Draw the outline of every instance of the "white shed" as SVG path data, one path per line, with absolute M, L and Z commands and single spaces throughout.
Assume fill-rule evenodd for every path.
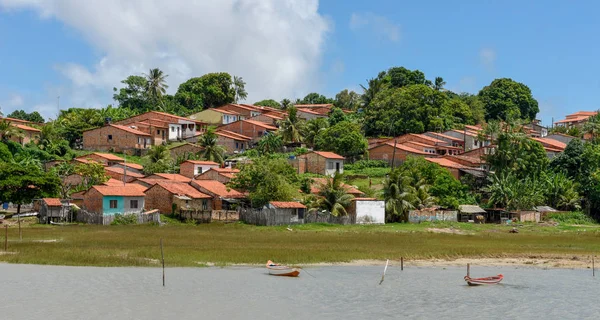
M 356 224 L 385 224 L 385 202 L 382 200 L 378 200 L 374 198 L 354 198 L 351 207 L 349 211 L 350 214 L 356 214 Z

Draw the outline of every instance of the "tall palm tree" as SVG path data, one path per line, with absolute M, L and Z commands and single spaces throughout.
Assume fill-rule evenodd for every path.
M 150 69 L 148 74 L 145 74 L 146 80 L 147 81 L 146 86 L 146 91 L 149 97 L 157 104 L 159 103 L 163 95 L 166 94 L 166 89 L 169 87 L 166 83 L 166 79 L 168 76 L 161 70 L 157 68 L 153 68 L 155 69 Z
M 291 106 L 292 106 L 292 102 L 288 99 L 286 98 L 284 99 L 280 102 L 280 104 L 282 109 L 285 110 Z
M 303 130 L 304 122 L 298 118 L 297 113 L 297 109 L 293 106 L 289 108 L 288 116 L 284 119 L 280 121 L 279 125 L 279 129 L 282 138 L 285 143 L 296 143 L 301 142 L 303 138 L 301 134 L 302 130 Z
M 385 208 L 387 220 L 394 221 L 407 221 L 408 211 L 415 208 L 414 204 L 416 197 L 415 195 L 416 191 L 410 184 L 410 177 L 399 174 L 392 174 L 392 176 L 387 178 L 384 182 L 383 192 L 385 201 Z
M 233 86 L 235 94 L 235 103 L 237 103 L 241 100 L 245 100 L 247 97 L 247 93 L 245 89 L 245 81 L 243 81 L 242 77 L 234 76 L 233 82 Z
M 203 148 L 198 154 L 201 158 L 205 160 L 212 161 L 222 164 L 224 160 L 225 147 L 218 145 L 218 137 L 213 127 L 209 127 L 206 131 L 200 138 L 198 144 Z
M 343 183 L 343 174 L 335 173 L 333 177 L 328 178 L 325 183 L 320 186 L 320 190 L 318 193 L 319 198 L 314 202 L 314 206 L 310 211 L 325 210 L 335 216 L 343 216 L 347 215 L 347 210 L 354 196 L 347 193 L 347 189 Z
M 9 121 L 3 120 L 1 121 L 0 122 L 0 137 L 3 141 L 7 141 L 11 138 L 17 138 L 20 140 L 23 136 L 22 132 L 16 127 L 12 125 Z
M 600 132 L 600 112 L 599 114 L 589 117 L 587 121 L 584 125 L 583 127 L 583 131 L 584 135 L 589 135 L 589 136 L 592 141 L 596 140 L 597 137 Z
M 274 133 L 268 133 L 263 137 L 262 137 L 258 143 L 258 150 L 263 154 L 269 154 L 280 151 L 283 145 L 283 141 L 281 135 Z
M 303 127 L 303 138 L 304 142 L 308 144 L 308 146 L 313 147 L 314 145 L 315 139 L 318 134 L 323 131 L 329 127 L 329 121 L 325 118 L 317 118 L 307 122 Z
M 164 145 L 156 145 L 151 148 L 148 152 L 145 157 L 148 160 L 153 163 L 163 162 L 169 160 L 171 160 L 171 156 L 169 151 L 167 147 Z

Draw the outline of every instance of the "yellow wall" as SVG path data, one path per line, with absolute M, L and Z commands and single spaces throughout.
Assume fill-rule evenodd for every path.
M 215 111 L 211 109 L 207 109 L 189 116 L 188 118 L 194 120 L 205 122 L 209 124 L 218 124 L 218 125 L 222 124 L 222 113 L 218 112 Z

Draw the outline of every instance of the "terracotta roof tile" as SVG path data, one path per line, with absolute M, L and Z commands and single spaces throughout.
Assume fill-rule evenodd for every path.
M 122 196 L 137 197 L 141 197 L 145 196 L 144 190 L 146 190 L 146 188 L 138 184 L 129 183 L 123 186 L 93 186 L 92 189 L 94 189 L 104 196 Z
M 211 170 L 214 170 L 220 173 L 239 173 L 240 171 L 239 169 L 227 168 L 211 168 Z
M 125 169 L 121 167 L 104 167 L 105 171 L 111 172 L 119 174 L 125 175 Z M 131 177 L 138 178 L 143 178 L 144 176 L 145 175 L 141 174 L 128 170 L 126 173 L 126 175 Z
M 112 154 L 106 153 L 101 153 L 95 152 L 94 155 L 104 158 L 108 160 L 117 161 L 124 161 L 124 159 L 118 156 Z M 80 158 L 84 158 L 87 156 L 80 156 L 82 157 L 77 157 Z
M 321 151 L 313 151 L 313 153 L 328 159 L 337 159 L 342 160 L 346 159 L 344 157 L 333 152 Z
M 285 202 L 275 201 L 271 201 L 270 203 L 273 207 L 283 209 L 306 209 L 306 206 L 301 203 L 297 202 Z
M 305 108 L 325 107 L 333 107 L 333 104 L 296 104 L 295 107 L 300 108 L 304 107 Z
M 184 195 L 189 197 L 193 199 L 207 199 L 212 197 L 199 191 L 193 187 L 188 184 L 184 183 L 173 183 L 158 181 L 154 187 L 157 185 L 161 187 L 171 193 L 175 195 Z
M 61 203 L 60 199 L 56 198 L 43 198 L 43 201 L 47 204 L 45 205 L 52 206 L 57 206 L 62 207 L 62 203 Z
M 41 130 L 26 125 L 20 124 L 14 124 L 12 125 L 22 130 L 36 132 L 41 132 Z
M 233 189 L 229 188 L 224 184 L 218 181 L 214 180 L 193 180 L 191 184 L 206 190 L 210 193 L 214 194 L 217 196 L 225 198 L 245 198 L 246 196 L 240 192 Z
M 235 132 L 230 131 L 221 129 L 217 129 L 217 131 L 215 131 L 216 134 L 222 136 L 236 140 L 244 140 L 249 141 L 253 139 L 244 135 L 239 134 Z
M 191 181 L 191 179 L 182 175 L 178 174 L 158 173 L 156 173 L 151 176 L 157 176 L 168 180 L 172 180 L 176 181 L 187 182 Z
M 138 164 L 132 163 L 122 163 L 118 165 L 126 166 L 126 167 L 138 170 L 143 170 L 143 166 Z
M 183 162 L 187 162 L 200 165 L 211 165 L 218 166 L 219 164 L 215 162 L 211 161 L 192 160 L 187 160 Z
M 113 178 L 110 178 L 109 180 L 104 183 L 104 185 L 111 186 L 123 186 L 124 182 Z
M 326 184 L 327 182 L 327 178 L 312 178 L 311 193 L 313 194 L 317 194 L 320 192 L 320 188 L 321 186 Z M 346 192 L 349 194 L 356 195 L 360 195 L 364 194 L 363 192 L 347 184 L 343 183 L 342 182 L 342 186 L 346 188 Z
M 127 126 L 122 125 L 110 124 L 109 126 L 113 127 L 117 129 L 131 133 L 136 135 L 145 136 L 151 136 L 150 134 L 134 129 Z M 95 129 L 90 129 L 93 130 Z
M 268 130 L 276 131 L 277 129 L 276 127 L 269 125 L 266 124 L 262 122 L 253 120 L 240 120 L 257 126 L 260 126 Z
M 397 143 L 395 148 L 411 153 L 425 155 L 431 155 L 431 153 L 425 152 L 424 151 L 409 147 L 410 146 L 403 145 L 399 143 Z M 394 142 L 387 142 L 383 144 L 376 145 L 368 149 L 370 150 L 381 147 L 381 146 L 386 145 L 391 146 L 393 149 L 394 145 Z
M 445 158 L 425 158 L 425 160 L 435 163 L 436 163 L 443 167 L 450 168 L 459 169 L 470 168 L 468 167 L 463 165 Z

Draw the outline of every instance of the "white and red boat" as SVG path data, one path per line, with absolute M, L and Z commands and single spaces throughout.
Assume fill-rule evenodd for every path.
M 464 277 L 465 281 L 467 282 L 469 286 L 488 285 L 493 284 L 497 284 L 502 281 L 503 277 L 502 273 L 497 275 L 498 276 L 494 276 L 482 278 L 472 278 L 468 276 Z
M 299 269 L 283 265 L 277 264 L 269 260 L 266 265 L 270 275 L 278 276 L 297 277 L 300 273 Z

